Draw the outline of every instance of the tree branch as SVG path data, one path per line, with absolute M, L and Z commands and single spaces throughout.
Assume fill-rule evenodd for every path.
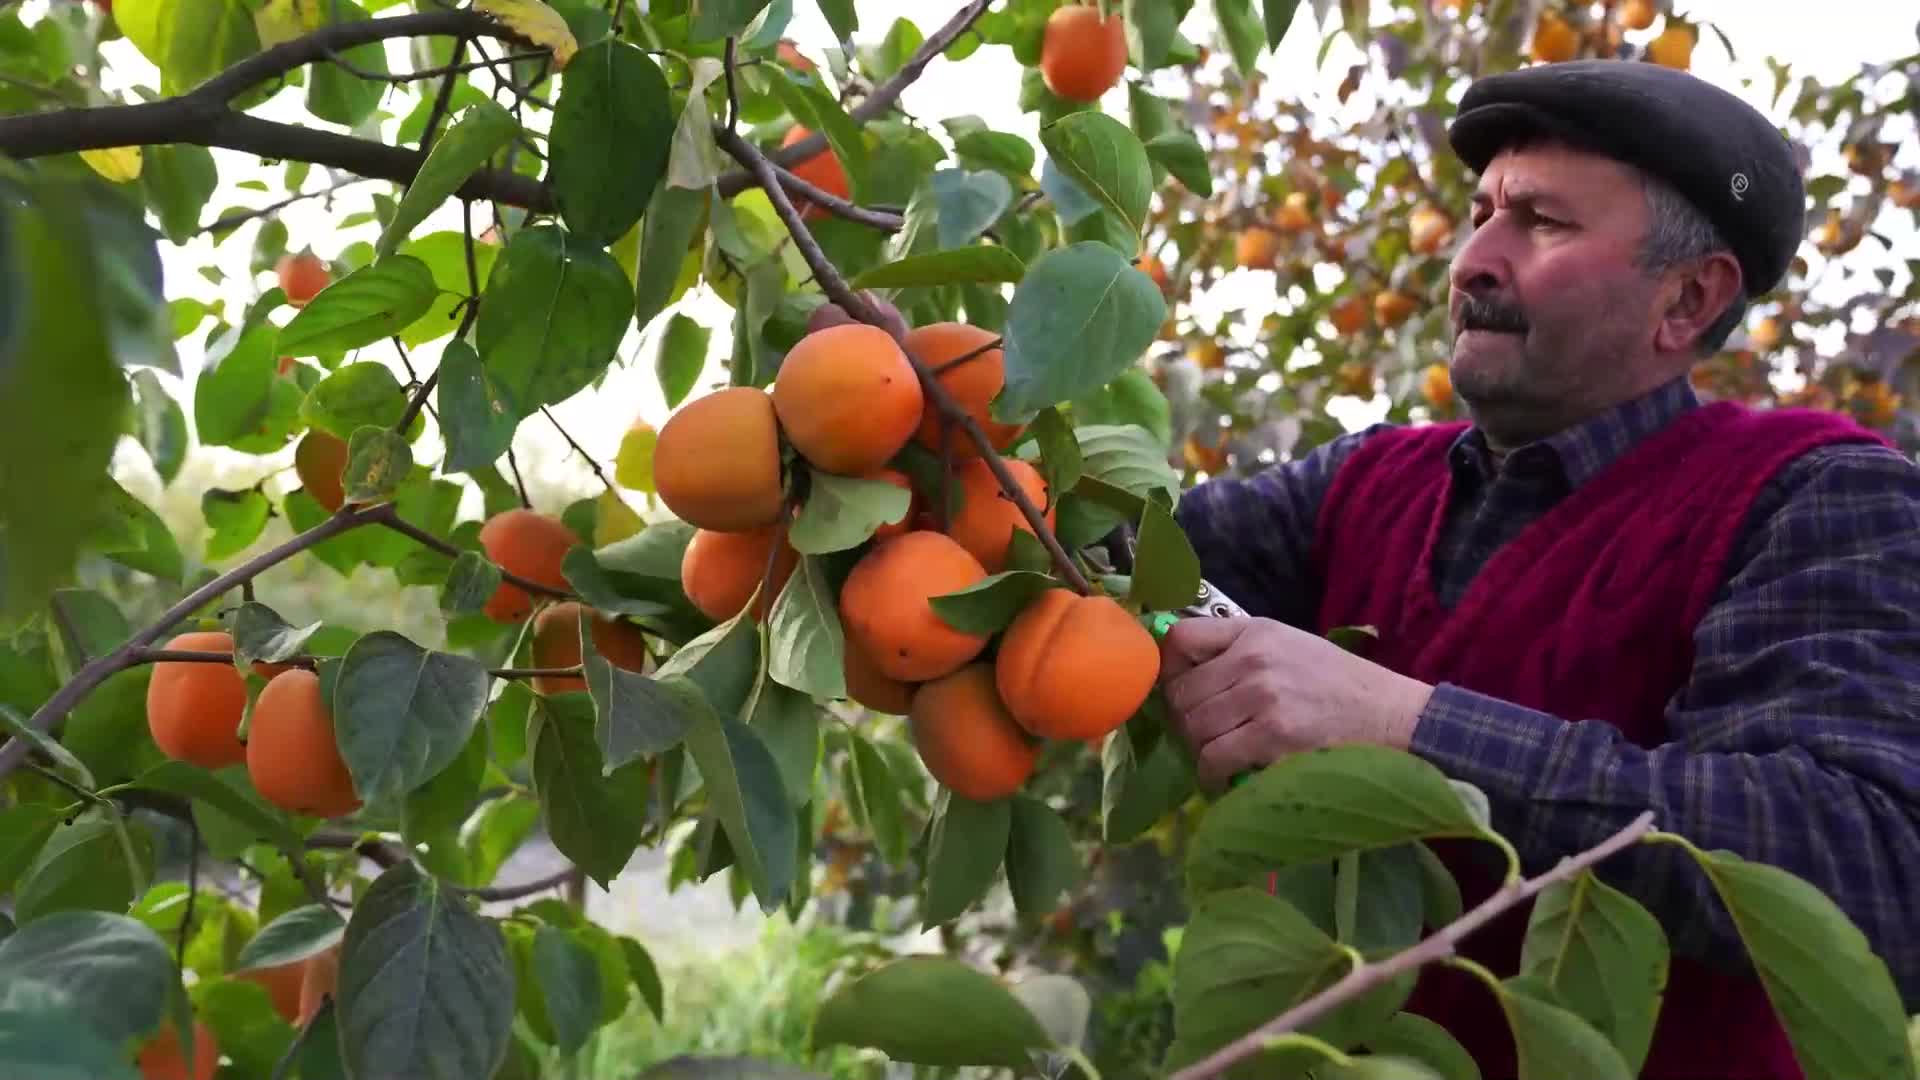
M 775 163 L 773 171 L 779 182 L 792 194 L 796 194 L 835 216 L 887 232 L 896 232 L 904 227 L 904 216 L 891 211 L 864 207 L 823 189 Z M 736 131 L 715 124 L 714 133 L 717 144 L 731 156 L 740 159 L 739 147 L 746 142 Z
M 1202 1060 L 1172 1074 L 1169 1080 L 1208 1080 L 1263 1050 L 1270 1038 L 1306 1026 L 1334 1009 L 1401 973 L 1452 955 L 1462 939 L 1499 915 L 1556 882 L 1563 881 L 1636 842 L 1652 829 L 1653 815 L 1649 810 L 1596 847 L 1562 860 L 1557 866 L 1533 879 L 1512 882 L 1495 891 L 1487 900 L 1424 940 L 1378 963 L 1363 963 L 1322 992 L 1283 1013 Z
M 308 839 L 309 847 L 352 851 L 385 870 L 411 859 L 404 849 L 385 841 L 370 839 L 347 833 L 317 833 Z M 481 901 L 501 901 L 517 899 L 554 888 L 564 883 L 577 871 L 570 864 L 567 868 L 524 883 L 470 888 L 455 887 L 463 894 Z
M 202 234 L 232 229 L 251 220 L 272 215 L 292 204 L 308 199 L 328 196 L 348 186 L 365 182 L 367 177 L 353 177 L 314 191 L 298 193 L 261 208 L 227 215 L 201 227 Z
M 917 80 L 927 65 L 973 25 L 994 0 L 971 0 L 968 4 L 928 37 L 923 44 L 895 74 L 848 112 L 856 127 L 862 125 L 890 110 L 908 86 Z M 773 153 L 772 160 L 779 165 L 787 166 L 806 159 L 825 149 L 828 144 L 824 133 L 816 132 Z M 757 181 L 751 169 L 722 175 L 716 181 L 721 198 L 730 198 L 757 182 L 766 183 L 764 176 Z
M 1090 594 L 1093 588 L 1046 523 L 1042 513 L 1009 470 L 986 434 L 919 357 L 903 345 L 902 350 L 920 381 L 928 403 L 968 436 L 1010 500 L 1017 506 L 1067 582 L 1082 595 Z M 724 147 L 757 178 L 821 288 L 832 301 L 858 321 L 878 326 L 884 324 L 879 314 L 859 296 L 853 293 L 807 228 L 779 182 L 768 157 L 745 140 L 731 140 Z

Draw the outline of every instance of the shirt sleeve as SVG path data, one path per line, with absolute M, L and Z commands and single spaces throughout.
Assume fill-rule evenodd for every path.
M 1450 775 L 1485 789 L 1495 806 L 1495 824 L 1535 870 L 1597 843 L 1650 809 L 1658 829 L 1678 833 L 1703 850 L 1722 849 L 1793 872 L 1822 890 L 1863 931 L 1910 1003 L 1920 994 L 1920 923 L 1911 905 L 1920 892 L 1920 468 L 1884 447 L 1832 447 L 1801 457 L 1768 488 L 1733 559 L 1731 575 L 1694 633 L 1696 659 L 1687 683 L 1666 708 L 1671 741 L 1653 749 L 1638 748 L 1605 721 L 1552 716 L 1450 685 L 1438 686 L 1414 733 L 1411 749 Z M 1600 875 L 1647 906 L 1665 925 L 1674 949 L 1743 971 L 1747 952 L 1711 884 L 1687 853 L 1672 845 L 1638 845 L 1604 863 Z
M 1196 551 L 1204 577 L 1253 616 L 1268 618 L 1312 630 L 1320 591 L 1309 562 L 1318 511 L 1337 469 L 1367 436 L 1390 425 L 1376 424 L 1359 431 L 1343 433 L 1291 461 L 1275 464 L 1247 477 L 1227 475 L 1209 479 L 1183 494 L 1174 515 Z

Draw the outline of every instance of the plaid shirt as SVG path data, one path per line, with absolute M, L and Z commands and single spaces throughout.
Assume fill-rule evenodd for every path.
M 1650 750 L 1628 743 L 1611 724 L 1576 722 L 1442 683 L 1419 720 L 1411 750 L 1449 774 L 1508 800 L 1518 816 L 1495 823 L 1533 867 L 1592 846 L 1651 808 L 1658 828 L 1679 833 L 1704 850 L 1723 849 L 1791 871 L 1819 887 L 1858 925 L 1888 964 L 1910 1006 L 1920 994 L 1920 786 L 1920 468 L 1884 446 L 1827 446 L 1798 458 L 1765 488 L 1730 559 L 1727 578 L 1695 632 L 1696 656 L 1689 679 L 1666 707 L 1671 742 Z M 1320 589 L 1308 562 L 1318 507 L 1339 465 L 1377 426 L 1340 437 L 1250 477 L 1213 478 L 1182 497 L 1177 513 L 1211 582 L 1251 613 L 1313 631 Z M 1494 462 L 1478 429 L 1468 428 L 1449 450 L 1457 487 L 1434 564 L 1441 601 L 1450 608 L 1494 551 L 1645 437 L 1699 403 L 1683 379 Z M 1653 910 L 1678 952 L 1740 965 L 1746 953 L 1710 883 L 1685 853 L 1668 845 L 1642 845 L 1609 859 L 1605 876 Z

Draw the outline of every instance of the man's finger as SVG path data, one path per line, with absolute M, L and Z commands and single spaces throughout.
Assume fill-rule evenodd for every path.
M 1195 756 L 1197 780 L 1204 791 L 1216 794 L 1226 789 L 1234 776 L 1269 764 L 1266 750 L 1267 736 L 1261 725 L 1244 723 L 1199 748 Z
M 1195 703 L 1183 711 L 1174 713 L 1175 722 L 1191 746 L 1199 747 L 1219 738 L 1263 712 L 1270 704 L 1260 687 L 1243 681 L 1232 684 L 1220 692 Z M 1228 658 L 1222 658 L 1198 669 L 1191 675 L 1197 675 L 1218 665 Z
M 1219 654 L 1210 657 L 1170 679 L 1162 680 L 1169 709 L 1177 713 L 1188 712 L 1210 699 L 1226 692 L 1258 667 L 1259 659 L 1249 647 L 1253 639 L 1243 637 Z
M 1249 618 L 1189 617 L 1176 622 L 1161 640 L 1161 678 L 1163 683 L 1224 652 L 1253 622 Z

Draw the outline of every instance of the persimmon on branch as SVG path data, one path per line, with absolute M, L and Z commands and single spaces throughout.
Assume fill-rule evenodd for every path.
M 718 126 L 714 134 L 719 145 L 757 178 L 810 270 L 828 298 L 855 320 L 884 328 L 885 320 L 865 299 L 853 292 L 808 229 L 787 194 L 766 154 L 737 134 Z M 973 417 L 955 399 L 923 360 L 902 343 L 902 350 L 920 382 L 927 403 L 939 412 L 946 423 L 961 430 L 971 441 L 1009 499 L 1018 507 L 1028 524 L 1049 553 L 1064 579 L 1082 595 L 1091 594 L 1092 586 L 1048 526 L 1041 512 L 1005 465 L 992 442 Z
M 1362 962 L 1337 982 L 1203 1059 L 1172 1074 L 1168 1080 L 1210 1080 L 1264 1050 L 1271 1039 L 1307 1026 L 1328 1013 L 1400 974 L 1454 955 L 1461 940 L 1502 914 L 1557 882 L 1565 881 L 1644 838 L 1653 828 L 1653 813 L 1647 811 L 1597 846 L 1563 859 L 1555 867 L 1533 878 L 1511 880 L 1481 903 L 1429 937 L 1379 962 Z
M 481 13 L 464 9 L 337 23 L 254 54 L 180 96 L 149 103 L 54 110 L 0 118 L 0 152 L 19 159 L 114 147 L 181 143 L 236 150 L 271 159 L 298 160 L 401 183 L 410 182 L 424 157 L 423 152 L 321 130 L 266 120 L 233 110 L 231 102 L 246 91 L 311 63 L 330 62 L 333 55 L 366 44 L 401 37 L 451 36 L 462 42 L 487 35 L 522 44 L 532 44 Z M 493 169 L 477 171 L 456 193 L 468 199 L 492 200 L 541 212 L 553 210 L 552 192 L 535 178 Z

